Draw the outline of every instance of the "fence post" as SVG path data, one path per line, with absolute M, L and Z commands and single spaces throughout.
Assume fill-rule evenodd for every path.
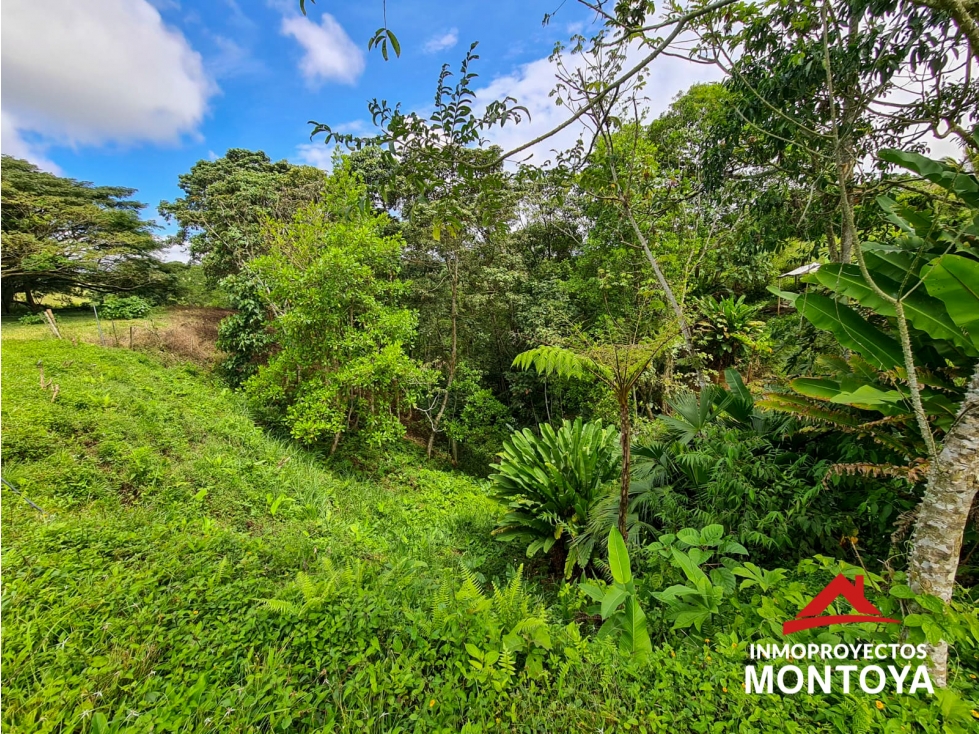
M 97 309 L 93 304 L 93 312 L 94 312 L 101 346 L 105 348 L 105 341 L 101 327 Z
M 62 339 L 60 332 L 56 324 L 54 316 L 52 310 L 49 308 L 44 310 L 44 313 L 47 321 L 52 332 L 57 339 Z

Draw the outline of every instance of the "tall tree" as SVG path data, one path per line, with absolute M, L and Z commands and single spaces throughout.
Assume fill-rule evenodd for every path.
M 75 294 L 85 291 L 106 292 L 133 291 L 167 280 L 155 255 L 162 245 L 153 235 L 154 224 L 139 218 L 145 205 L 132 199 L 135 189 L 112 186 L 99 186 L 43 172 L 27 161 L 4 155 L 2 159 L 2 286 L 4 311 L 8 311 L 17 294 L 23 293 L 28 306 L 35 309 L 38 295 L 54 293 Z
M 185 195 L 171 202 L 165 200 L 159 204 L 160 214 L 169 222 L 175 222 L 180 226 L 175 239 L 190 244 L 191 256 L 201 262 L 210 281 L 215 283 L 225 276 L 237 273 L 248 260 L 264 253 L 263 225 L 267 219 L 288 220 L 302 205 L 319 200 L 327 174 L 315 167 L 294 165 L 284 160 L 273 163 L 264 152 L 235 148 L 216 160 L 199 160 L 188 173 L 179 176 L 179 185 Z

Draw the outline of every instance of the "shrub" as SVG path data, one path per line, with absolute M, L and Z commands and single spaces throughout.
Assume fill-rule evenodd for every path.
M 582 531 L 597 500 L 607 495 L 620 470 L 620 458 L 617 433 L 613 427 L 603 428 L 599 422 L 583 423 L 579 417 L 573 423 L 566 420 L 556 432 L 548 423 L 540 426 L 540 436 L 536 436 L 528 429 L 516 433 L 504 445 L 499 464 L 492 465 L 495 472 L 491 477 L 494 498 L 509 507 L 495 533 L 500 540 L 528 542 L 527 555 L 532 558 L 538 551 L 551 552 L 555 563 L 564 566 L 569 542 Z M 584 567 L 589 558 L 569 557 Z
M 708 297 L 697 299 L 696 306 L 702 318 L 695 325 L 695 344 L 708 356 L 708 367 L 719 370 L 732 366 L 739 360 L 765 348 L 763 340 L 764 330 L 764 322 L 755 319 L 760 307 L 746 304 L 743 296 L 737 298 L 729 297 L 718 300 Z
M 144 318 L 150 311 L 153 305 L 144 298 L 138 296 L 120 297 L 109 294 L 105 299 L 99 311 L 101 317 L 110 320 L 126 320 Z
M 26 325 L 33 325 L 44 324 L 46 320 L 44 316 L 40 313 L 30 313 L 22 316 L 18 319 L 18 323 Z

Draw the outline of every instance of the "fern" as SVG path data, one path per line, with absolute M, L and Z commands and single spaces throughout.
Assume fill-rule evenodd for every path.
M 255 599 L 263 606 L 274 613 L 286 616 L 299 616 L 300 610 L 295 604 L 281 599 Z

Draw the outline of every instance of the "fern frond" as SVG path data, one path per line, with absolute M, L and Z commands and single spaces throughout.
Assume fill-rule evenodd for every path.
M 291 616 L 298 616 L 300 610 L 295 604 L 281 599 L 257 599 L 264 607 L 277 614 Z

